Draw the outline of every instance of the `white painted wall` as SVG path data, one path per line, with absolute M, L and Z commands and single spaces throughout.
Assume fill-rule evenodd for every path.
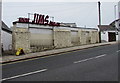
M 106 32 L 101 32 L 101 42 L 105 41 L 108 42 L 108 32 L 104 31 Z
M 103 31 L 105 32 L 101 32 L 101 41 L 106 41 L 107 43 L 109 38 L 108 37 L 108 32 L 116 32 L 114 31 Z M 117 42 L 120 36 L 118 38 L 118 35 L 116 35 L 116 40 Z
M 11 49 L 12 45 L 11 47 L 12 43 L 12 34 L 6 32 L 2 30 L 1 31 L 1 43 L 2 41 L 4 51 L 7 50 L 11 50 L 12 48 Z
M 120 32 L 118 32 L 118 39 L 120 42 Z

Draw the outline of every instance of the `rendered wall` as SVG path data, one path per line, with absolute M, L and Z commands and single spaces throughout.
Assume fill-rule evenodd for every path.
M 2 30 L 1 33 L 1 41 L 3 45 L 3 50 L 5 51 L 12 50 L 12 34 L 6 32 Z
M 98 35 L 97 31 L 91 31 L 91 42 L 92 44 L 97 43 L 98 43 L 99 39 L 98 41 L 98 37 L 99 33 Z
M 38 51 L 46 49 L 50 49 L 53 48 L 53 34 L 52 30 L 48 29 L 42 29 L 30 28 L 29 30 L 31 35 L 30 36 L 30 45 L 33 49 L 31 50 L 35 51 Z M 37 50 L 35 50 L 35 49 L 36 49 Z
M 71 42 L 73 46 L 78 45 L 79 45 L 79 40 L 78 31 L 71 31 Z
M 71 31 L 70 30 L 62 29 L 54 29 L 54 44 L 55 48 L 59 48 L 72 46 L 71 41 Z
M 16 50 L 21 47 L 25 49 L 23 50 L 32 50 L 30 51 L 35 52 L 47 49 L 60 48 L 74 46 L 79 45 L 83 45 L 97 43 L 99 40 L 99 35 L 97 30 L 89 29 L 83 29 L 64 27 L 54 27 L 54 30 L 53 27 L 46 26 L 40 25 L 42 26 L 38 25 L 34 25 L 34 24 L 29 25 L 29 29 L 27 28 L 28 24 L 23 24 L 22 26 L 22 23 L 18 23 L 20 24 L 15 25 L 13 29 L 13 49 Z
M 80 34 L 81 33 L 80 37 L 81 35 L 80 40 L 80 44 L 82 45 L 87 44 L 88 38 L 87 40 L 88 36 L 88 33 L 86 33 L 86 30 L 81 30 Z
M 29 40 L 30 36 L 30 33 L 27 28 L 14 28 L 12 35 L 12 40 L 13 50 L 15 53 L 15 51 L 19 49 L 17 48 L 23 48 L 23 49 L 25 53 L 29 53 L 30 51 L 30 38 Z
M 35 46 L 37 45 L 38 46 L 43 46 L 44 45 L 49 46 L 53 45 L 53 34 L 52 30 L 48 29 L 38 29 L 30 28 L 29 30 L 31 34 L 30 39 L 30 43 L 32 47 L 32 45 Z

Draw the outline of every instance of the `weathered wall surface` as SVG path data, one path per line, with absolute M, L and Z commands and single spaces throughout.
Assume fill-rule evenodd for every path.
M 30 34 L 31 32 L 30 39 L 30 46 L 33 52 L 34 51 L 35 52 L 47 49 L 52 49 L 53 47 L 53 30 L 50 29 L 40 28 L 35 29 L 37 28 L 29 28 Z
M 53 34 L 52 30 L 48 29 L 38 29 L 30 28 L 29 30 L 31 34 L 30 39 L 30 45 L 33 46 L 44 46 L 42 45 L 46 46 L 44 45 L 49 46 L 53 45 Z
M 88 33 L 84 30 L 79 30 L 80 40 L 80 45 L 83 45 L 87 44 L 88 38 L 87 40 L 88 36 Z
M 13 28 L 13 49 L 16 50 L 21 47 L 22 48 L 27 52 L 29 52 L 31 50 L 33 52 L 35 52 L 47 49 L 60 48 L 73 46 L 80 45 L 91 44 L 100 42 L 99 41 L 99 34 L 97 30 L 87 29 L 82 29 L 84 28 L 79 29 L 77 28 L 61 27 L 54 27 L 54 30 L 53 27 L 44 26 L 36 25 L 30 25 L 29 29 L 28 30 L 27 25 L 24 24 L 25 28 L 23 27 L 19 27 L 22 26 L 22 24 L 20 24 L 18 28 L 17 26 L 13 26 L 16 28 Z
M 78 45 L 79 45 L 79 40 L 78 31 L 71 31 L 71 42 L 73 46 Z
M 91 31 L 91 43 L 93 44 L 98 42 L 97 39 L 97 31 Z
M 54 44 L 55 48 L 59 48 L 72 46 L 71 41 L 71 31 L 70 30 L 62 29 L 54 29 Z
M 25 53 L 29 53 L 30 51 L 30 33 L 27 28 L 14 28 L 12 35 L 12 39 L 13 51 L 15 51 L 19 48 L 23 48 L 23 49 Z

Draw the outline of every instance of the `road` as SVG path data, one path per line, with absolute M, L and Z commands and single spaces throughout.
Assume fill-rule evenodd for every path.
M 2 66 L 3 72 L 3 80 L 6 81 L 6 80 L 9 81 L 118 81 L 118 55 L 120 51 L 120 49 L 118 49 L 118 44 L 114 44 L 112 45 L 101 46 L 97 47 L 91 48 L 70 52 L 54 55 L 32 59 L 25 61 L 17 62 L 15 63 L 5 64 Z

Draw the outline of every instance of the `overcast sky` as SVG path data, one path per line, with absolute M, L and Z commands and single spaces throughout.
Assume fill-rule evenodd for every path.
M 9 27 L 12 26 L 12 22 L 17 20 L 18 17 L 27 17 L 28 13 L 37 13 L 46 15 L 53 16 L 55 21 L 58 22 L 72 23 L 76 23 L 78 25 L 76 26 L 85 27 L 83 26 L 90 27 L 96 27 L 98 24 L 98 6 L 97 2 L 40 2 L 34 1 L 36 2 L 3 2 L 2 9 L 2 19 Z M 109 24 L 115 19 L 114 10 L 114 5 L 117 5 L 117 2 L 101 2 L 102 25 L 103 24 Z

